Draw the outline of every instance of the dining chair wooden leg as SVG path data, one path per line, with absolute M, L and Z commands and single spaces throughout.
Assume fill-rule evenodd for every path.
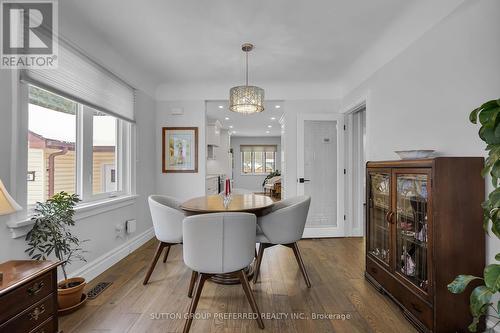
M 300 252 L 297 242 L 295 242 L 291 244 L 291 245 L 300 269 L 305 280 L 306 284 L 308 288 L 311 288 L 311 284 L 309 278 L 304 264 Z
M 198 275 L 199 274 L 195 271 L 192 271 L 192 274 L 189 287 L 188 293 L 188 297 L 191 298 L 192 298 L 194 288 Z
M 254 284 L 257 283 L 258 277 L 260 272 L 260 268 L 264 251 L 266 247 L 267 246 L 263 243 L 260 243 L 259 245 L 259 249 L 255 265 L 254 269 L 253 282 Z
M 188 317 L 186 320 L 183 331 L 185 333 L 189 332 L 192 322 L 201 294 L 205 282 L 210 276 L 210 274 L 199 273 L 198 283 L 197 283 L 194 297 L 192 299 L 189 310 Z
M 170 244 L 166 246 L 166 251 L 163 259 L 163 263 L 165 263 L 167 260 L 172 244 L 171 246 Z
M 165 246 L 165 243 L 161 242 L 158 245 L 155 255 L 152 261 L 144 279 L 143 284 L 144 285 L 146 285 L 147 284 L 152 273 L 161 254 L 161 253 Z
M 264 324 L 259 310 L 249 283 L 245 273 L 242 269 L 238 273 L 239 278 L 245 293 L 248 301 L 253 311 L 257 316 L 256 320 L 260 329 L 264 329 Z

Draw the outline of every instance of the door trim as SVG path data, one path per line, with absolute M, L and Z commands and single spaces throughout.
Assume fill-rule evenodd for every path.
M 299 113 L 297 116 L 297 180 L 297 196 L 304 195 L 304 185 L 298 182 L 299 178 L 304 176 L 304 123 L 306 120 L 319 121 L 336 121 L 337 129 L 337 227 L 317 227 L 311 228 L 305 227 L 303 235 L 304 238 L 337 237 L 345 237 L 345 225 L 344 216 L 345 208 L 344 204 L 345 182 L 344 167 L 345 169 L 344 136 L 344 115 L 336 113 Z

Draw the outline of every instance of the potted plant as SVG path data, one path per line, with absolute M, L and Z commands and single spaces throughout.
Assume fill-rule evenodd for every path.
M 474 124 L 480 123 L 479 136 L 486 144 L 486 150 L 488 154 L 482 174 L 483 177 L 489 174 L 491 179 L 494 190 L 489 193 L 486 201 L 482 203 L 483 213 L 483 226 L 487 234 L 491 231 L 497 238 L 500 238 L 500 186 L 499 182 L 500 176 L 500 99 L 496 100 L 490 100 L 472 111 L 470 115 L 470 121 Z M 470 311 L 473 317 L 473 321 L 468 328 L 470 332 L 476 332 L 481 323 L 482 318 L 489 317 L 493 320 L 492 331 L 500 322 L 500 303 L 497 298 L 500 291 L 500 252 L 495 257 L 496 263 L 489 264 L 484 268 L 483 277 L 463 274 L 457 276 L 448 286 L 449 291 L 456 294 L 464 292 L 471 281 L 477 282 L 470 295 Z
M 45 260 L 53 254 L 62 264 L 60 266 L 64 276 L 64 280 L 58 283 L 58 299 L 59 309 L 66 309 L 76 305 L 81 302 L 84 287 L 86 283 L 84 278 L 80 277 L 75 277 L 68 279 L 66 268 L 72 261 L 77 260 L 86 261 L 83 256 L 84 250 L 79 246 L 82 242 L 70 232 L 69 227 L 76 225 L 73 219 L 75 206 L 80 200 L 78 195 L 61 192 L 54 195 L 44 203 L 37 202 L 32 219 L 34 223 L 33 227 L 26 236 L 28 247 L 25 251 L 32 259 L 39 260 Z
M 281 176 L 281 174 L 279 170 L 276 170 L 272 172 L 267 175 L 263 182 L 262 186 L 264 187 L 267 181 L 268 180 L 276 176 Z

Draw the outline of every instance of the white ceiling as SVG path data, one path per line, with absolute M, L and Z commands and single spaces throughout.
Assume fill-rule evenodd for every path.
M 99 35 L 129 63 L 150 77 L 153 82 L 178 84 L 189 83 L 206 85 L 230 82 L 237 86 L 244 81 L 244 56 L 239 46 L 244 42 L 253 42 L 256 47 L 250 56 L 250 82 L 265 87 L 265 83 L 296 82 L 331 82 L 339 79 L 339 75 L 373 43 L 395 19 L 418 0 L 379 0 L 375 1 L 357 0 L 259 0 L 252 1 L 228 0 L 195 1 L 181 0 L 149 0 L 145 1 L 129 0 L 64 0 L 59 2 L 60 17 L 67 25 L 73 22 Z
M 220 121 L 224 128 L 230 131 L 232 136 L 256 136 L 260 137 L 267 136 L 281 136 L 281 129 L 279 121 L 284 111 L 284 105 L 283 101 L 265 101 L 265 111 L 259 113 L 247 115 L 233 112 L 228 109 L 228 101 L 207 101 L 206 104 L 207 119 L 208 123 L 212 123 L 216 120 Z

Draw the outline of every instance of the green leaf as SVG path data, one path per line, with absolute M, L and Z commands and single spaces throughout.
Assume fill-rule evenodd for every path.
M 500 261 L 500 253 L 497 253 L 495 256 L 495 260 Z
M 500 265 L 498 264 L 491 264 L 487 266 L 486 266 L 484 270 L 484 278 L 485 284 L 488 288 L 494 292 L 496 292 L 500 290 Z
M 469 118 L 470 121 L 475 124 L 477 123 L 477 119 L 478 113 L 480 110 L 480 108 L 477 108 L 475 109 L 470 113 Z
M 492 108 L 482 109 L 479 113 L 479 120 L 481 124 L 485 127 L 487 127 L 493 129 L 495 126 L 496 121 L 497 117 L 500 112 L 500 107 L 496 107 Z
M 479 323 L 479 317 L 475 317 L 474 316 L 473 321 L 468 327 L 468 330 L 471 332 L 476 332 L 477 330 L 477 326 Z
M 476 279 L 480 279 L 482 278 L 471 275 L 458 275 L 447 287 L 449 291 L 455 294 L 462 293 L 470 282 Z
M 488 305 L 491 304 L 490 301 L 493 294 L 491 290 L 485 286 L 482 285 L 475 288 L 472 292 L 470 296 L 470 307 L 471 313 L 474 317 L 483 315 L 486 313 Z
M 497 160 L 493 165 L 491 170 L 491 174 L 493 177 L 500 178 L 500 160 Z M 500 127 L 500 126 L 498 127 L 499 129 Z
M 491 230 L 499 239 L 500 237 L 500 219 L 496 218 L 492 220 L 492 225 Z
M 483 126 L 480 128 L 479 133 L 480 138 L 484 141 L 489 144 L 500 144 L 500 138 L 495 136 L 495 130 L 492 125 L 491 127 Z

